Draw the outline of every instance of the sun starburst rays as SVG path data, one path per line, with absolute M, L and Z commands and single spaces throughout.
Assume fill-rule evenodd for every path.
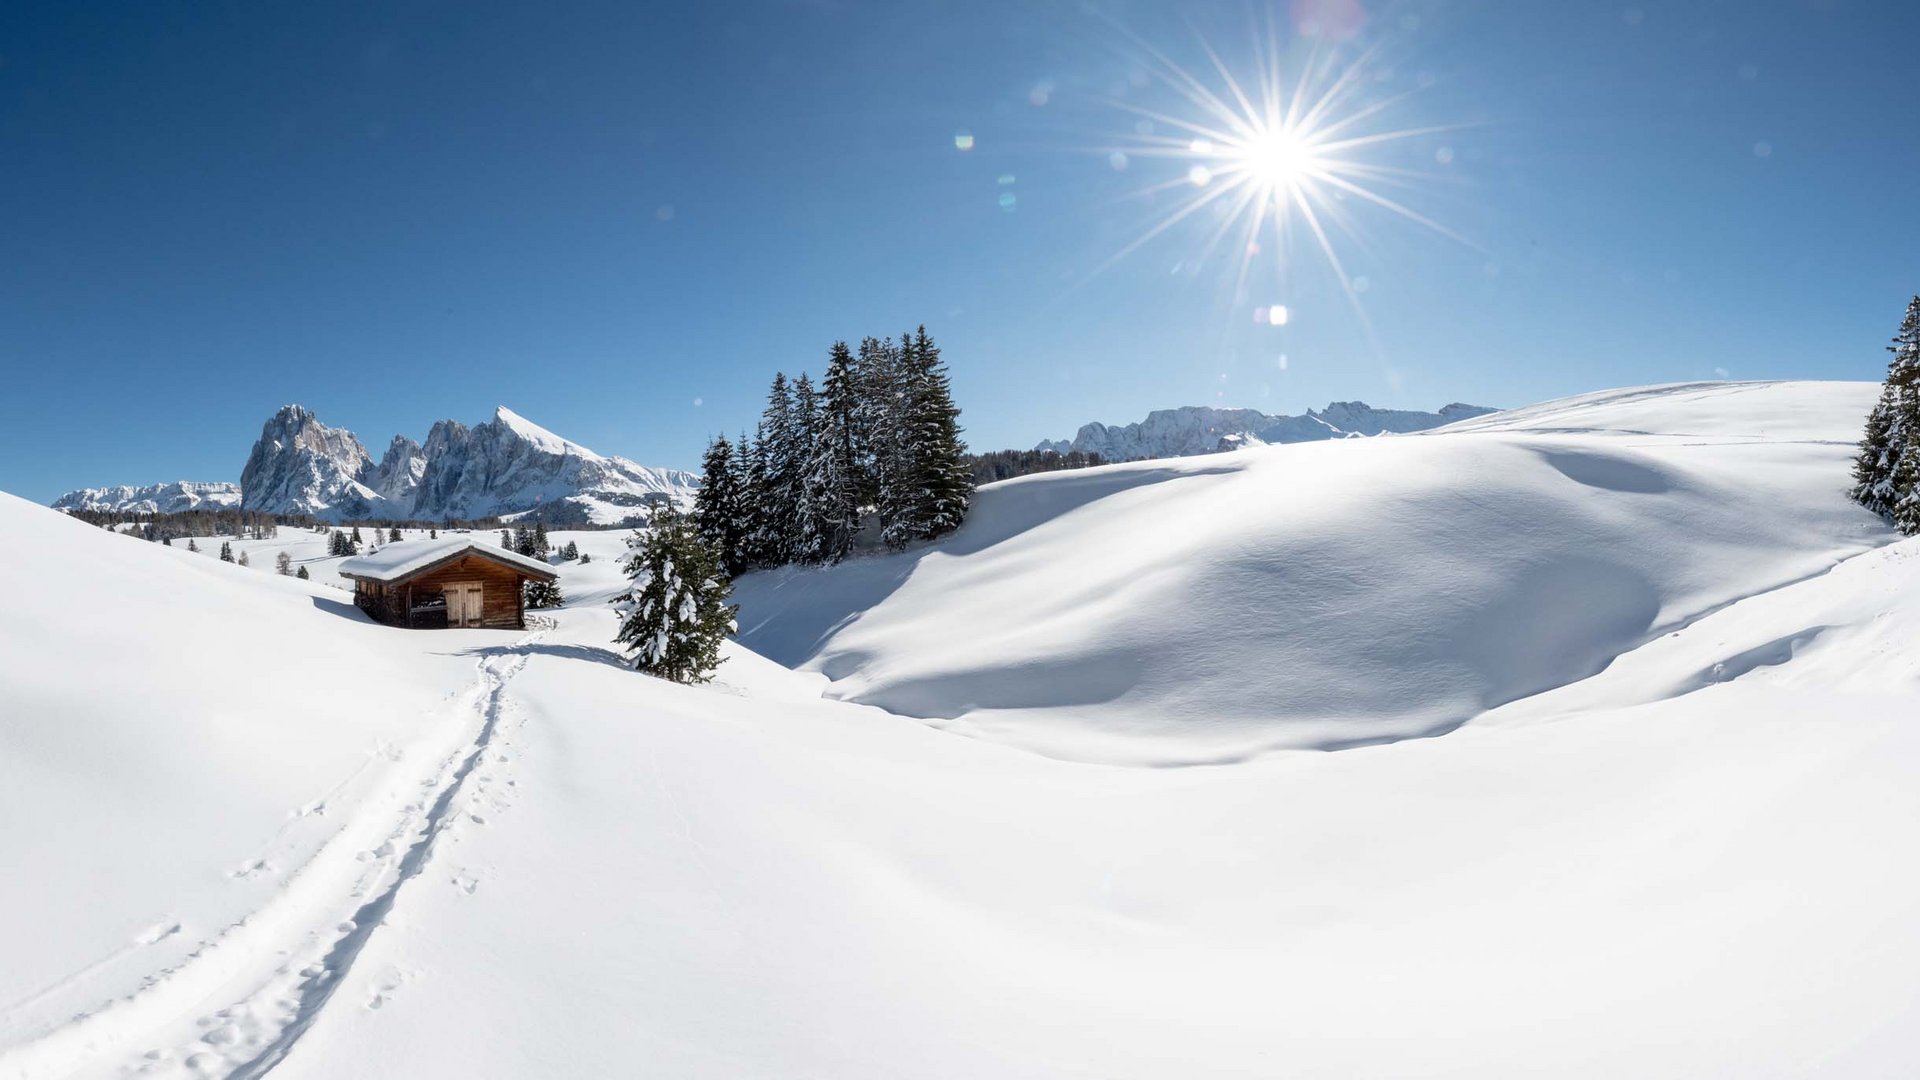
M 1205 62 L 1196 72 L 1181 66 L 1159 48 L 1123 30 L 1157 82 L 1178 104 L 1150 105 L 1112 97 L 1107 104 L 1136 117 L 1136 134 L 1122 144 L 1100 148 L 1103 153 L 1170 161 L 1186 168 L 1134 191 L 1134 196 L 1159 202 L 1169 192 L 1191 188 L 1097 269 L 1103 270 L 1206 210 L 1216 216 L 1205 233 L 1198 261 L 1209 262 L 1233 241 L 1239 250 L 1232 274 L 1236 299 L 1246 294 L 1256 257 L 1267 252 L 1283 289 L 1295 267 L 1297 240 L 1316 252 L 1363 321 L 1358 288 L 1340 249 L 1352 246 L 1365 258 L 1374 258 L 1359 210 L 1379 211 L 1473 248 L 1472 242 L 1417 208 L 1416 192 L 1433 174 L 1375 158 L 1409 141 L 1457 130 L 1464 125 L 1380 126 L 1414 91 L 1371 95 L 1377 45 L 1348 58 L 1315 48 L 1288 72 L 1273 19 L 1247 36 L 1255 45 L 1249 68 L 1239 71 L 1202 36 L 1198 45 Z

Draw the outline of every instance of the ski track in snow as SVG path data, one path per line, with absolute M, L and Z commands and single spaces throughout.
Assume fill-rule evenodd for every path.
M 250 1080 L 267 1075 L 294 1049 L 355 969 L 355 962 L 386 920 L 403 888 L 430 865 L 438 839 L 463 816 L 484 824 L 484 815 L 466 813 L 462 799 L 469 778 L 495 746 L 506 709 L 504 689 L 527 663 L 530 647 L 548 632 L 549 622 L 509 645 L 487 649 L 477 664 L 477 685 L 466 693 L 460 710 L 471 722 L 467 739 L 444 760 L 437 775 L 421 784 L 433 797 L 400 800 L 406 809 L 371 851 L 353 842 L 379 823 L 370 814 L 339 829 L 267 904 L 205 941 L 178 965 L 148 975 L 139 990 L 87 1012 L 0 1057 L 0 1077 L 16 1080 L 74 1076 L 113 1075 Z M 125 947 L 6 1010 L 12 1011 L 62 990 L 136 951 L 182 932 L 182 921 L 168 917 Z M 232 982 L 248 978 L 250 962 L 276 955 L 284 959 L 263 982 L 254 974 L 251 987 L 223 1009 L 195 1017 Z M 349 859 L 367 864 L 343 897 L 331 865 Z M 253 859 L 230 875 L 241 879 L 271 869 L 266 859 Z M 295 819 L 324 812 L 325 797 L 298 809 Z M 471 894 L 478 880 L 463 873 L 453 883 Z M 384 999 L 376 993 L 369 1006 L 379 1008 Z

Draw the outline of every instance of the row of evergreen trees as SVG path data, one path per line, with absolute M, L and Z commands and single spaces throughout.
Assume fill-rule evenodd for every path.
M 1880 398 L 1868 418 L 1865 435 L 1854 468 L 1853 499 L 1889 520 L 1905 535 L 1920 534 L 1920 296 L 1914 296 L 1908 307 L 1899 331 L 1889 348 L 1892 358 Z
M 694 527 L 699 537 L 713 548 L 726 574 L 790 563 L 830 564 L 847 557 L 866 528 L 876 529 L 880 541 L 893 548 L 951 533 L 965 519 L 974 487 L 946 369 L 925 326 L 899 340 L 865 338 L 854 351 L 843 341 L 832 345 L 824 378 L 817 389 L 806 373 L 791 381 L 783 373 L 775 375 L 765 411 L 752 439 L 716 437 L 705 454 L 701 487 L 695 499 Z

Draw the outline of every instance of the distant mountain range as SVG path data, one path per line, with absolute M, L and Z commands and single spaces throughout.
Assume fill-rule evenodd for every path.
M 76 490 L 63 495 L 51 505 L 57 509 L 100 511 L 123 511 L 141 513 L 173 513 L 201 509 L 214 509 L 238 507 L 242 494 L 239 485 L 228 482 L 205 482 L 175 481 L 138 487 L 124 485 Z
M 696 474 L 680 470 L 651 468 L 618 457 L 604 456 L 555 434 L 500 406 L 491 419 L 471 427 L 449 419 L 433 424 L 424 446 L 405 436 L 395 436 L 377 463 L 352 431 L 327 426 L 301 405 L 286 405 L 267 420 L 243 468 L 239 484 L 179 482 L 142 488 L 116 487 L 72 491 L 54 502 L 55 508 L 160 512 L 235 506 L 268 513 L 304 515 L 331 521 L 378 519 L 422 520 L 465 519 L 538 511 L 543 519 L 560 524 L 616 523 L 641 513 L 647 502 L 662 497 L 684 504 L 699 486 Z
M 1190 406 L 1152 411 L 1144 421 L 1114 427 L 1095 422 L 1082 426 L 1072 440 L 1044 440 L 1035 448 L 1042 451 L 1096 453 L 1109 462 L 1202 454 L 1266 443 L 1289 443 L 1425 430 L 1500 410 L 1454 402 L 1435 412 L 1376 409 L 1362 402 L 1332 402 L 1325 409 L 1298 416 L 1272 415 L 1255 410 Z

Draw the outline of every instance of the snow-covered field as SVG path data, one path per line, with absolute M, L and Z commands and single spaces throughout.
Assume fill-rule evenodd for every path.
M 1847 457 L 1873 390 L 1869 385 L 1724 384 L 1596 394 L 1405 437 L 1287 446 L 1024 478 L 983 491 L 973 521 L 934 549 L 743 580 L 742 642 L 712 687 L 681 688 L 634 675 L 609 651 L 620 533 L 568 533 L 595 561 L 560 567 L 570 606 L 532 633 L 393 630 L 353 612 L 316 535 L 237 543 L 252 567 L 110 535 L 0 496 L 9 617 L 0 628 L 0 1077 L 1164 1077 L 1902 1077 L 1920 1067 L 1920 752 L 1920 552 L 1844 501 Z M 272 574 L 274 544 L 310 567 L 311 583 Z

